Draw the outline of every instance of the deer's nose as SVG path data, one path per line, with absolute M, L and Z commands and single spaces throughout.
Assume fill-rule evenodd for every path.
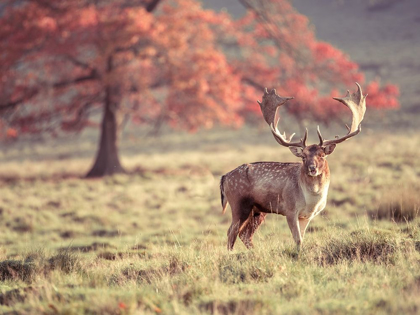
M 316 166 L 314 165 L 309 165 L 308 167 L 309 171 L 315 171 L 316 170 Z

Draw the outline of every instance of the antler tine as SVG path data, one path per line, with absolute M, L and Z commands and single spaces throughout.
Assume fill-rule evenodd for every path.
M 352 113 L 352 122 L 350 132 L 353 132 L 357 130 L 364 117 L 366 109 L 366 99 L 367 95 L 363 96 L 361 86 L 356 82 L 357 90 L 356 92 L 351 94 L 349 90 L 344 98 L 332 98 L 342 103 L 350 109 Z
M 301 140 L 303 147 L 306 147 L 306 142 L 308 135 L 308 130 L 306 127 L 305 132 L 303 139 L 301 139 Z
M 286 147 L 290 147 L 292 146 L 305 148 L 306 146 L 306 142 L 308 135 L 308 130 L 306 129 L 303 139 L 302 140 L 301 138 L 299 142 L 291 142 L 292 139 L 295 134 L 295 133 L 292 134 L 288 140 L 286 137 L 286 133 L 281 134 L 278 130 L 277 125 L 279 120 L 278 109 L 279 108 L 277 108 L 274 121 L 275 125 L 271 124 L 270 127 L 273 135 L 276 141 L 281 145 Z
M 294 98 L 292 97 L 282 97 L 277 94 L 275 89 L 272 89 L 269 93 L 267 88 L 264 89 L 264 94 L 262 98 L 262 102 L 258 101 L 257 102 L 260 106 L 264 118 L 268 125 L 270 125 L 275 122 L 274 121 L 276 110 L 279 106 L 281 106 L 287 102 L 289 100 Z
M 346 126 L 348 130 L 347 136 L 339 137 L 337 135 L 336 139 L 330 140 L 325 140 L 323 139 L 318 126 L 317 130 L 318 136 L 320 140 L 320 145 L 336 144 L 344 141 L 360 133 L 361 129 L 361 123 L 364 117 L 366 110 L 366 100 L 367 94 L 365 95 L 362 94 L 362 90 L 359 84 L 356 81 L 357 91 L 351 94 L 349 90 L 344 98 L 332 98 L 342 103 L 350 109 L 352 113 L 352 123 L 350 128 L 346 123 Z
M 262 102 L 257 101 L 260 106 L 264 119 L 268 123 L 270 127 L 274 137 L 278 143 L 282 145 L 287 147 L 291 146 L 306 147 L 307 131 L 306 131 L 304 138 L 297 142 L 291 142 L 292 138 L 294 135 L 293 133 L 288 140 L 285 133 L 283 135 L 279 132 L 277 127 L 280 117 L 278 113 L 279 107 L 285 104 L 289 100 L 294 98 L 292 97 L 282 97 L 278 95 L 275 89 L 272 89 L 269 93 L 265 87 Z
M 324 140 L 321 134 L 320 129 L 318 124 L 317 129 L 317 133 L 320 141 L 319 145 L 322 146 L 323 146 L 324 142 Z
M 306 128 L 305 134 L 303 139 L 302 140 L 301 138 L 299 142 L 291 142 L 292 136 L 293 138 L 294 134 L 291 135 L 289 139 L 286 139 L 285 134 L 283 135 L 279 133 L 278 129 L 273 126 L 273 124 L 271 124 L 271 130 L 276 141 L 281 145 L 286 147 L 290 147 L 292 146 L 305 148 L 306 146 L 306 141 L 308 132 Z

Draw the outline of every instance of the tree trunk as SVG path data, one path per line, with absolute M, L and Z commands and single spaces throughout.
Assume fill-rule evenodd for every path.
M 125 172 L 119 160 L 117 144 L 117 131 L 116 110 L 116 106 L 112 105 L 110 94 L 111 88 L 108 87 L 106 91 L 106 97 L 105 101 L 104 112 L 101 129 L 101 134 L 98 153 L 94 164 L 92 168 L 85 177 L 100 177 L 117 173 L 123 173 Z
M 101 129 L 101 135 L 99 144 L 99 148 L 94 165 L 93 166 L 86 176 L 87 178 L 96 177 L 101 177 L 118 173 L 125 173 L 124 169 L 121 165 L 118 154 L 117 140 L 118 129 L 116 117 L 116 113 L 118 105 L 114 98 L 118 93 L 119 95 L 118 88 L 107 85 L 105 93 L 105 99 L 104 112 Z M 157 6 L 161 0 L 152 0 L 146 7 L 147 12 L 152 12 Z M 113 67 L 113 57 L 111 54 L 107 60 L 107 71 L 108 75 L 112 73 Z
M 117 142 L 117 131 L 116 110 L 116 106 L 113 106 L 110 95 L 110 89 L 108 86 L 106 93 L 106 98 L 104 108 L 104 113 L 101 128 L 101 135 L 99 144 L 99 148 L 95 162 L 92 168 L 85 177 L 100 177 L 117 173 L 123 173 L 125 172 L 119 160 Z
M 117 173 L 124 173 L 125 171 L 121 165 L 119 160 L 117 144 L 117 126 L 116 113 L 118 105 L 117 103 L 116 96 L 119 95 L 118 86 L 114 81 L 114 85 L 109 82 L 105 89 L 104 112 L 101 128 L 101 134 L 98 153 L 94 164 L 92 168 L 85 177 L 100 177 Z M 108 57 L 107 64 L 107 73 L 111 74 L 113 67 L 113 58 L 112 55 Z

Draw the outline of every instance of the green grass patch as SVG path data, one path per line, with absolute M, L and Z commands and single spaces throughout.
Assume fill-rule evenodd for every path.
M 377 135 L 364 132 L 357 145 L 341 144 L 329 159 L 332 181 L 326 210 L 310 223 L 301 252 L 297 252 L 285 218 L 269 214 L 254 238 L 255 249 L 248 251 L 239 239 L 233 252 L 226 251 L 227 231 L 230 224 L 230 209 L 222 216 L 218 184 L 220 175 L 243 163 L 263 160 L 296 161 L 288 150 L 277 147 L 270 134 L 248 129 L 240 131 L 223 130 L 193 135 L 170 134 L 162 138 L 121 142 L 123 163 L 131 173 L 102 179 L 85 180 L 80 177 L 88 168 L 95 153 L 89 138 L 48 146 L 38 144 L 13 146 L 0 155 L 0 313 L 21 314 L 312 314 L 375 314 L 392 313 L 417 314 L 420 307 L 420 219 L 417 212 L 420 165 L 416 150 L 420 137 L 410 136 L 410 145 L 394 147 L 402 141 L 399 135 Z M 62 161 L 57 156 L 67 152 L 69 157 Z M 38 157 L 31 160 L 34 150 Z

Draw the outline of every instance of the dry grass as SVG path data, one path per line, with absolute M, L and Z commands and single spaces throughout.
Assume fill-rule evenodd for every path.
M 406 244 L 402 242 L 399 235 L 385 231 L 375 229 L 371 230 L 364 229 L 354 231 L 349 234 L 334 236 L 317 248 L 317 247 L 309 249 L 308 251 L 317 253 L 317 257 L 311 257 L 311 259 L 318 260 L 321 266 L 324 266 L 349 262 L 352 263 L 358 263 L 371 262 L 377 264 L 394 264 L 398 255 L 409 253 L 414 247 L 414 243 L 410 242 Z
M 416 208 L 418 200 L 404 197 L 414 195 L 417 186 L 409 184 L 419 182 L 420 166 L 414 148 L 420 143 L 420 137 L 410 136 L 410 144 L 395 152 L 395 145 L 403 140 L 398 135 L 377 137 L 365 130 L 357 146 L 342 144 L 329 159 L 332 175 L 329 203 L 325 212 L 311 223 L 302 252 L 297 253 L 285 219 L 279 216 L 269 216 L 255 237 L 255 250 L 249 251 L 238 241 L 234 253 L 228 253 L 225 248 L 230 215 L 222 216 L 218 188 L 218 176 L 243 163 L 261 160 L 296 160 L 287 150 L 278 148 L 268 134 L 249 129 L 240 131 L 217 131 L 188 136 L 176 134 L 153 140 L 145 139 L 122 143 L 123 162 L 133 173 L 103 179 L 85 180 L 79 178 L 92 162 L 85 152 L 91 139 L 85 135 L 81 143 L 69 141 L 64 148 L 50 144 L 57 152 L 40 145 L 32 145 L 32 151 L 20 144 L 8 148 L 7 153 L 0 153 L 0 173 L 2 188 L 0 199 L 0 312 L 56 314 L 201 314 L 313 314 L 396 313 L 416 314 L 420 306 L 418 279 L 420 279 L 420 217 L 402 211 Z M 388 205 L 405 201 L 400 217 L 386 215 Z M 22 152 L 29 157 L 36 151 L 38 158 L 32 162 L 21 157 Z M 148 148 L 140 152 L 134 151 L 139 147 Z M 67 157 L 59 161 L 58 154 Z
M 405 183 L 394 187 L 388 191 L 386 191 L 378 203 L 377 209 L 371 212 L 372 217 L 381 220 L 391 220 L 397 222 L 402 222 L 411 221 L 419 217 L 420 213 L 420 187 L 419 183 L 413 182 L 415 183 Z

